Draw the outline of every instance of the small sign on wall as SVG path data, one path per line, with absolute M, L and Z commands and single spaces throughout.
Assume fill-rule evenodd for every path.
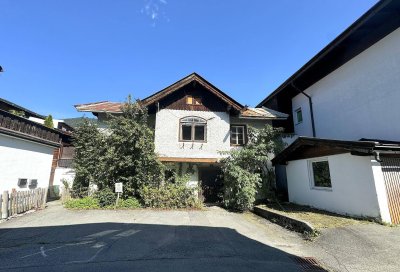
M 121 183 L 115 183 L 115 192 L 118 193 L 122 193 L 123 191 L 123 183 L 119 182 Z

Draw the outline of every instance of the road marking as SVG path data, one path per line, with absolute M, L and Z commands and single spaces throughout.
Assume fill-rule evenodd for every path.
M 94 260 L 98 255 L 105 247 L 104 246 L 102 247 L 90 258 L 86 260 L 78 261 L 74 261 L 66 262 L 65 264 L 81 263 L 88 263 Z
M 40 249 L 40 251 L 43 257 L 47 257 L 47 254 L 45 253 L 44 246 L 41 246 Z

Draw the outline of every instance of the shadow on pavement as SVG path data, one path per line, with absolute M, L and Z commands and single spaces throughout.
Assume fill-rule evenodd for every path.
M 248 238 L 229 228 L 219 228 L 195 226 L 181 226 L 119 223 L 97 223 L 76 225 L 23 228 L 0 229 L 0 270 L 25 271 L 168 271 L 302 271 L 294 256 L 283 251 Z

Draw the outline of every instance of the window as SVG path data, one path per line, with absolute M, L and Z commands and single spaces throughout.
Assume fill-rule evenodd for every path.
M 202 105 L 202 101 L 201 97 L 186 96 L 186 104 L 191 105 Z
M 19 178 L 18 181 L 18 186 L 21 188 L 25 188 L 27 185 L 28 179 L 24 178 Z
M 329 164 L 327 160 L 324 160 L 320 161 L 312 161 L 311 164 L 312 177 L 313 183 L 313 187 L 330 188 L 332 188 L 331 179 L 330 175 Z
M 299 108 L 295 111 L 296 119 L 296 124 L 302 123 L 303 119 L 302 112 L 301 108 Z
M 38 180 L 36 179 L 30 179 L 29 183 L 29 187 L 32 188 L 36 188 L 38 183 Z
M 231 145 L 244 145 L 245 143 L 245 126 L 243 125 L 232 125 L 230 131 L 230 137 Z
M 192 141 L 205 142 L 206 140 L 206 124 L 207 126 L 206 120 L 203 119 L 198 117 L 185 117 L 180 120 L 180 141 Z

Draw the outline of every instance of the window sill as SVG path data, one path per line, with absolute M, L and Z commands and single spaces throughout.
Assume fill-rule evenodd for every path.
M 332 188 L 330 187 L 316 187 L 315 186 L 311 187 L 312 190 L 323 191 L 332 191 Z
M 187 140 L 179 140 L 179 142 L 188 143 L 207 143 L 207 141 L 201 141 Z

